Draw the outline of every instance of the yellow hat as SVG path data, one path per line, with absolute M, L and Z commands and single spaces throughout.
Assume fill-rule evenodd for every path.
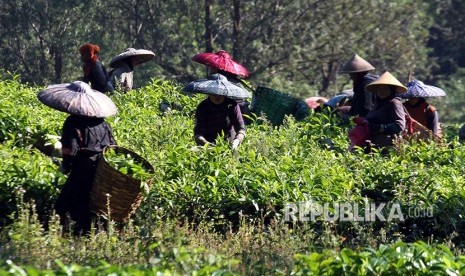
M 340 73 L 350 73 L 365 72 L 375 70 L 375 68 L 368 62 L 356 54 L 342 67 Z
M 400 82 L 390 73 L 387 71 L 381 75 L 378 79 L 369 84 L 365 86 L 365 91 L 374 93 L 377 91 L 377 87 L 381 86 L 382 85 L 386 85 L 395 86 L 396 88 L 396 92 L 399 93 L 405 93 L 408 89 Z

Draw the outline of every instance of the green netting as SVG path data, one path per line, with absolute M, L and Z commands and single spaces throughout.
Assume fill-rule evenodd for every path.
M 251 111 L 260 116 L 263 113 L 270 122 L 274 125 L 281 125 L 286 114 L 287 115 L 291 115 L 295 112 L 296 106 L 300 100 L 292 97 L 292 96 L 270 88 L 260 86 L 255 89 L 251 103 Z

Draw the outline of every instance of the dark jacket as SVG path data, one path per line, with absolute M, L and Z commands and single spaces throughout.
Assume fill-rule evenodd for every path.
M 370 132 L 370 139 L 373 144 L 380 147 L 391 146 L 396 135 L 398 135 L 405 130 L 405 113 L 403 105 L 399 98 L 395 97 L 391 97 L 383 100 L 379 99 L 374 109 L 369 112 L 365 118 L 369 122 Z
M 84 82 L 89 83 L 91 84 L 91 88 L 100 92 L 104 93 L 108 92 L 111 93 L 115 90 L 114 89 L 112 85 L 109 81 L 108 75 L 106 70 L 102 64 L 98 59 L 96 62 L 92 64 L 92 66 L 91 71 L 89 75 L 84 75 L 83 80 Z
M 89 231 L 91 216 L 89 205 L 90 193 L 97 167 L 98 159 L 99 155 L 105 146 L 116 144 L 109 124 L 100 118 L 92 118 L 81 116 L 70 115 L 66 120 L 63 126 L 61 139 L 63 156 L 63 160 L 62 165 L 65 170 L 70 170 L 67 180 L 57 200 L 55 207 L 64 224 L 68 213 L 72 220 L 76 222 L 76 231 Z
M 377 98 L 375 93 L 369 93 L 365 91 L 365 86 L 369 84 L 378 78 L 378 76 L 371 74 L 366 74 L 361 82 L 354 82 L 353 89 L 354 94 L 353 95 L 351 107 L 349 113 L 352 116 L 358 116 L 365 117 L 368 113 L 368 112 L 374 108 L 376 104 Z
M 245 126 L 239 106 L 236 101 L 228 98 L 225 98 L 224 102 L 219 105 L 212 103 L 210 99 L 208 98 L 199 104 L 196 111 L 194 133 L 195 136 L 203 136 L 209 143 L 214 143 L 217 136 L 223 132 L 227 139 L 228 138 L 233 139 L 238 132 L 241 131 L 245 132 Z
M 244 123 L 248 125 L 252 123 L 251 119 L 253 115 L 250 109 L 250 102 L 246 99 L 234 99 L 238 104 L 242 114 Z M 245 82 L 244 82 L 239 78 L 235 75 L 221 70 L 219 70 L 219 73 L 225 76 L 228 80 L 230 82 L 236 85 L 245 89 L 251 89 L 251 87 L 247 86 Z

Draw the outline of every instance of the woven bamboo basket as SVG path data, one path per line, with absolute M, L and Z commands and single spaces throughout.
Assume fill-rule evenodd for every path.
M 101 157 L 98 163 L 97 169 L 90 196 L 90 207 L 91 211 L 100 216 L 106 217 L 108 214 L 108 207 L 110 211 L 111 220 L 122 222 L 126 222 L 129 218 L 136 210 L 142 202 L 143 198 L 141 186 L 141 181 L 130 176 L 122 173 L 109 165 L 105 158 L 105 152 L 112 148 L 119 154 L 128 154 L 137 162 L 141 163 L 144 168 L 150 173 L 154 173 L 154 169 L 150 163 L 137 154 L 125 148 L 117 146 L 111 146 L 105 148 Z M 150 185 L 151 181 L 146 184 Z
M 261 86 L 258 86 L 253 94 L 251 105 L 251 111 L 258 115 L 265 114 L 267 119 L 275 126 L 282 124 L 284 119 L 285 115 L 292 115 L 295 111 L 299 100 L 289 95 L 273 89 Z

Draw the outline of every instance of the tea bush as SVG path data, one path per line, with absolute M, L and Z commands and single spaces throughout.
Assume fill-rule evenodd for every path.
M 107 119 L 113 130 L 118 145 L 133 150 L 151 163 L 155 170 L 149 192 L 129 224 L 123 226 L 99 225 L 90 237 L 72 237 L 59 227 L 52 206 L 66 177 L 58 172 L 51 159 L 32 146 L 35 140 L 46 134 L 60 135 L 62 124 L 67 115 L 42 105 L 36 98 L 41 87 L 30 87 L 20 84 L 14 79 L 0 80 L 0 158 L 0 206 L 2 230 L 0 234 L 0 258 L 7 261 L 0 266 L 0 270 L 59 274 L 69 270 L 75 273 L 137 273 L 171 272 L 175 274 L 198 273 L 248 274 L 249 270 L 261 274 L 396 274 L 435 273 L 439 271 L 459 274 L 463 269 L 464 213 L 465 155 L 464 146 L 458 143 L 456 135 L 458 126 L 445 126 L 443 144 L 416 142 L 400 144 L 386 155 L 376 151 L 366 155 L 361 148 L 349 154 L 347 132 L 352 125 L 327 110 L 313 114 L 299 122 L 288 116 L 281 127 L 275 127 L 265 121 L 266 117 L 259 113 L 260 121 L 247 127 L 247 135 L 236 157 L 225 140 L 219 139 L 216 146 L 192 149 L 195 145 L 193 138 L 195 108 L 205 95 L 184 95 L 174 82 L 155 80 L 139 90 L 111 96 L 118 108 L 118 114 Z M 361 214 L 366 203 L 398 203 L 405 221 L 345 221 L 327 222 L 322 215 L 311 221 L 285 221 L 286 204 L 302 202 L 327 203 L 333 216 L 338 204 L 349 203 L 362 205 Z M 432 211 L 421 216 L 411 215 L 412 211 Z

